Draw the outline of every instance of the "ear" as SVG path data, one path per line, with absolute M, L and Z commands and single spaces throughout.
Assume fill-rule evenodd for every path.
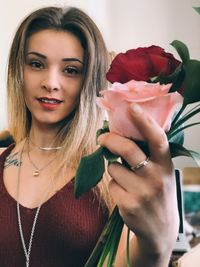
M 4 130 L 0 132 L 0 147 L 6 147 L 13 143 L 14 143 L 14 139 L 8 130 Z

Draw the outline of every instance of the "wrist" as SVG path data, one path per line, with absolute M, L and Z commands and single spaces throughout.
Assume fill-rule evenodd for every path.
M 161 244 L 149 244 L 147 240 L 142 240 L 138 239 L 137 244 L 137 254 L 135 263 L 134 267 L 140 267 L 138 266 L 149 267 L 167 267 L 169 264 L 172 251 L 172 246 L 168 245 L 164 242 Z

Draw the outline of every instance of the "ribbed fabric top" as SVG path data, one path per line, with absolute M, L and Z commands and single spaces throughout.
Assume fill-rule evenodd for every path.
M 34 234 L 30 260 L 30 267 L 83 267 L 87 259 L 92 251 L 105 224 L 108 218 L 108 213 L 99 202 L 96 196 L 92 191 L 84 194 L 78 200 L 74 198 L 74 180 L 68 183 L 47 201 L 42 205 L 37 222 Z M 16 200 L 11 197 L 4 186 L 3 179 L 3 168 L 5 160 L 13 148 L 13 144 L 9 148 L 4 151 L 0 157 L 0 267 L 25 267 L 25 256 L 23 250 L 18 228 L 16 206 Z M 20 205 L 22 224 L 26 245 L 29 241 L 33 220 L 35 215 L 36 209 L 26 208 Z

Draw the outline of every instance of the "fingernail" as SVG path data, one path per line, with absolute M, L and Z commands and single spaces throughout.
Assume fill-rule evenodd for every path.
M 134 103 L 132 105 L 131 103 L 131 108 L 132 112 L 136 115 L 138 115 L 142 113 L 142 109 L 138 104 Z

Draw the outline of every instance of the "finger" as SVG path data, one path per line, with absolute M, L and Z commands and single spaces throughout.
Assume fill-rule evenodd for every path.
M 106 133 L 99 136 L 98 141 L 100 145 L 105 147 L 114 154 L 121 156 L 129 165 L 130 166 L 135 166 L 141 162 L 146 160 L 146 156 L 142 150 L 136 145 L 136 143 L 129 139 L 118 135 L 113 133 Z
M 134 124 L 135 124 L 148 144 L 150 152 L 151 158 L 153 160 L 157 162 L 166 162 L 171 160 L 169 149 L 169 145 L 168 142 L 167 137 L 164 131 L 153 118 L 146 113 L 139 105 L 134 103 L 130 107 L 130 112 L 132 116 Z
M 108 166 L 108 172 L 110 176 L 114 179 L 116 183 L 126 191 L 129 192 L 134 192 L 138 190 L 138 186 L 142 187 L 142 184 L 146 182 L 145 179 L 143 181 L 140 176 L 139 180 L 137 177 L 137 174 L 130 170 L 126 168 L 121 164 L 118 161 L 117 163 L 113 163 Z
M 111 180 L 109 183 L 108 188 L 109 186 L 109 192 L 111 195 L 112 199 L 113 199 L 115 204 L 122 210 L 126 208 L 127 210 L 129 207 L 131 211 L 132 209 L 132 208 L 135 202 L 135 205 L 139 205 L 136 203 L 139 203 L 137 196 L 137 194 L 131 194 L 127 193 L 127 191 L 121 186 L 115 181 L 117 180 Z

